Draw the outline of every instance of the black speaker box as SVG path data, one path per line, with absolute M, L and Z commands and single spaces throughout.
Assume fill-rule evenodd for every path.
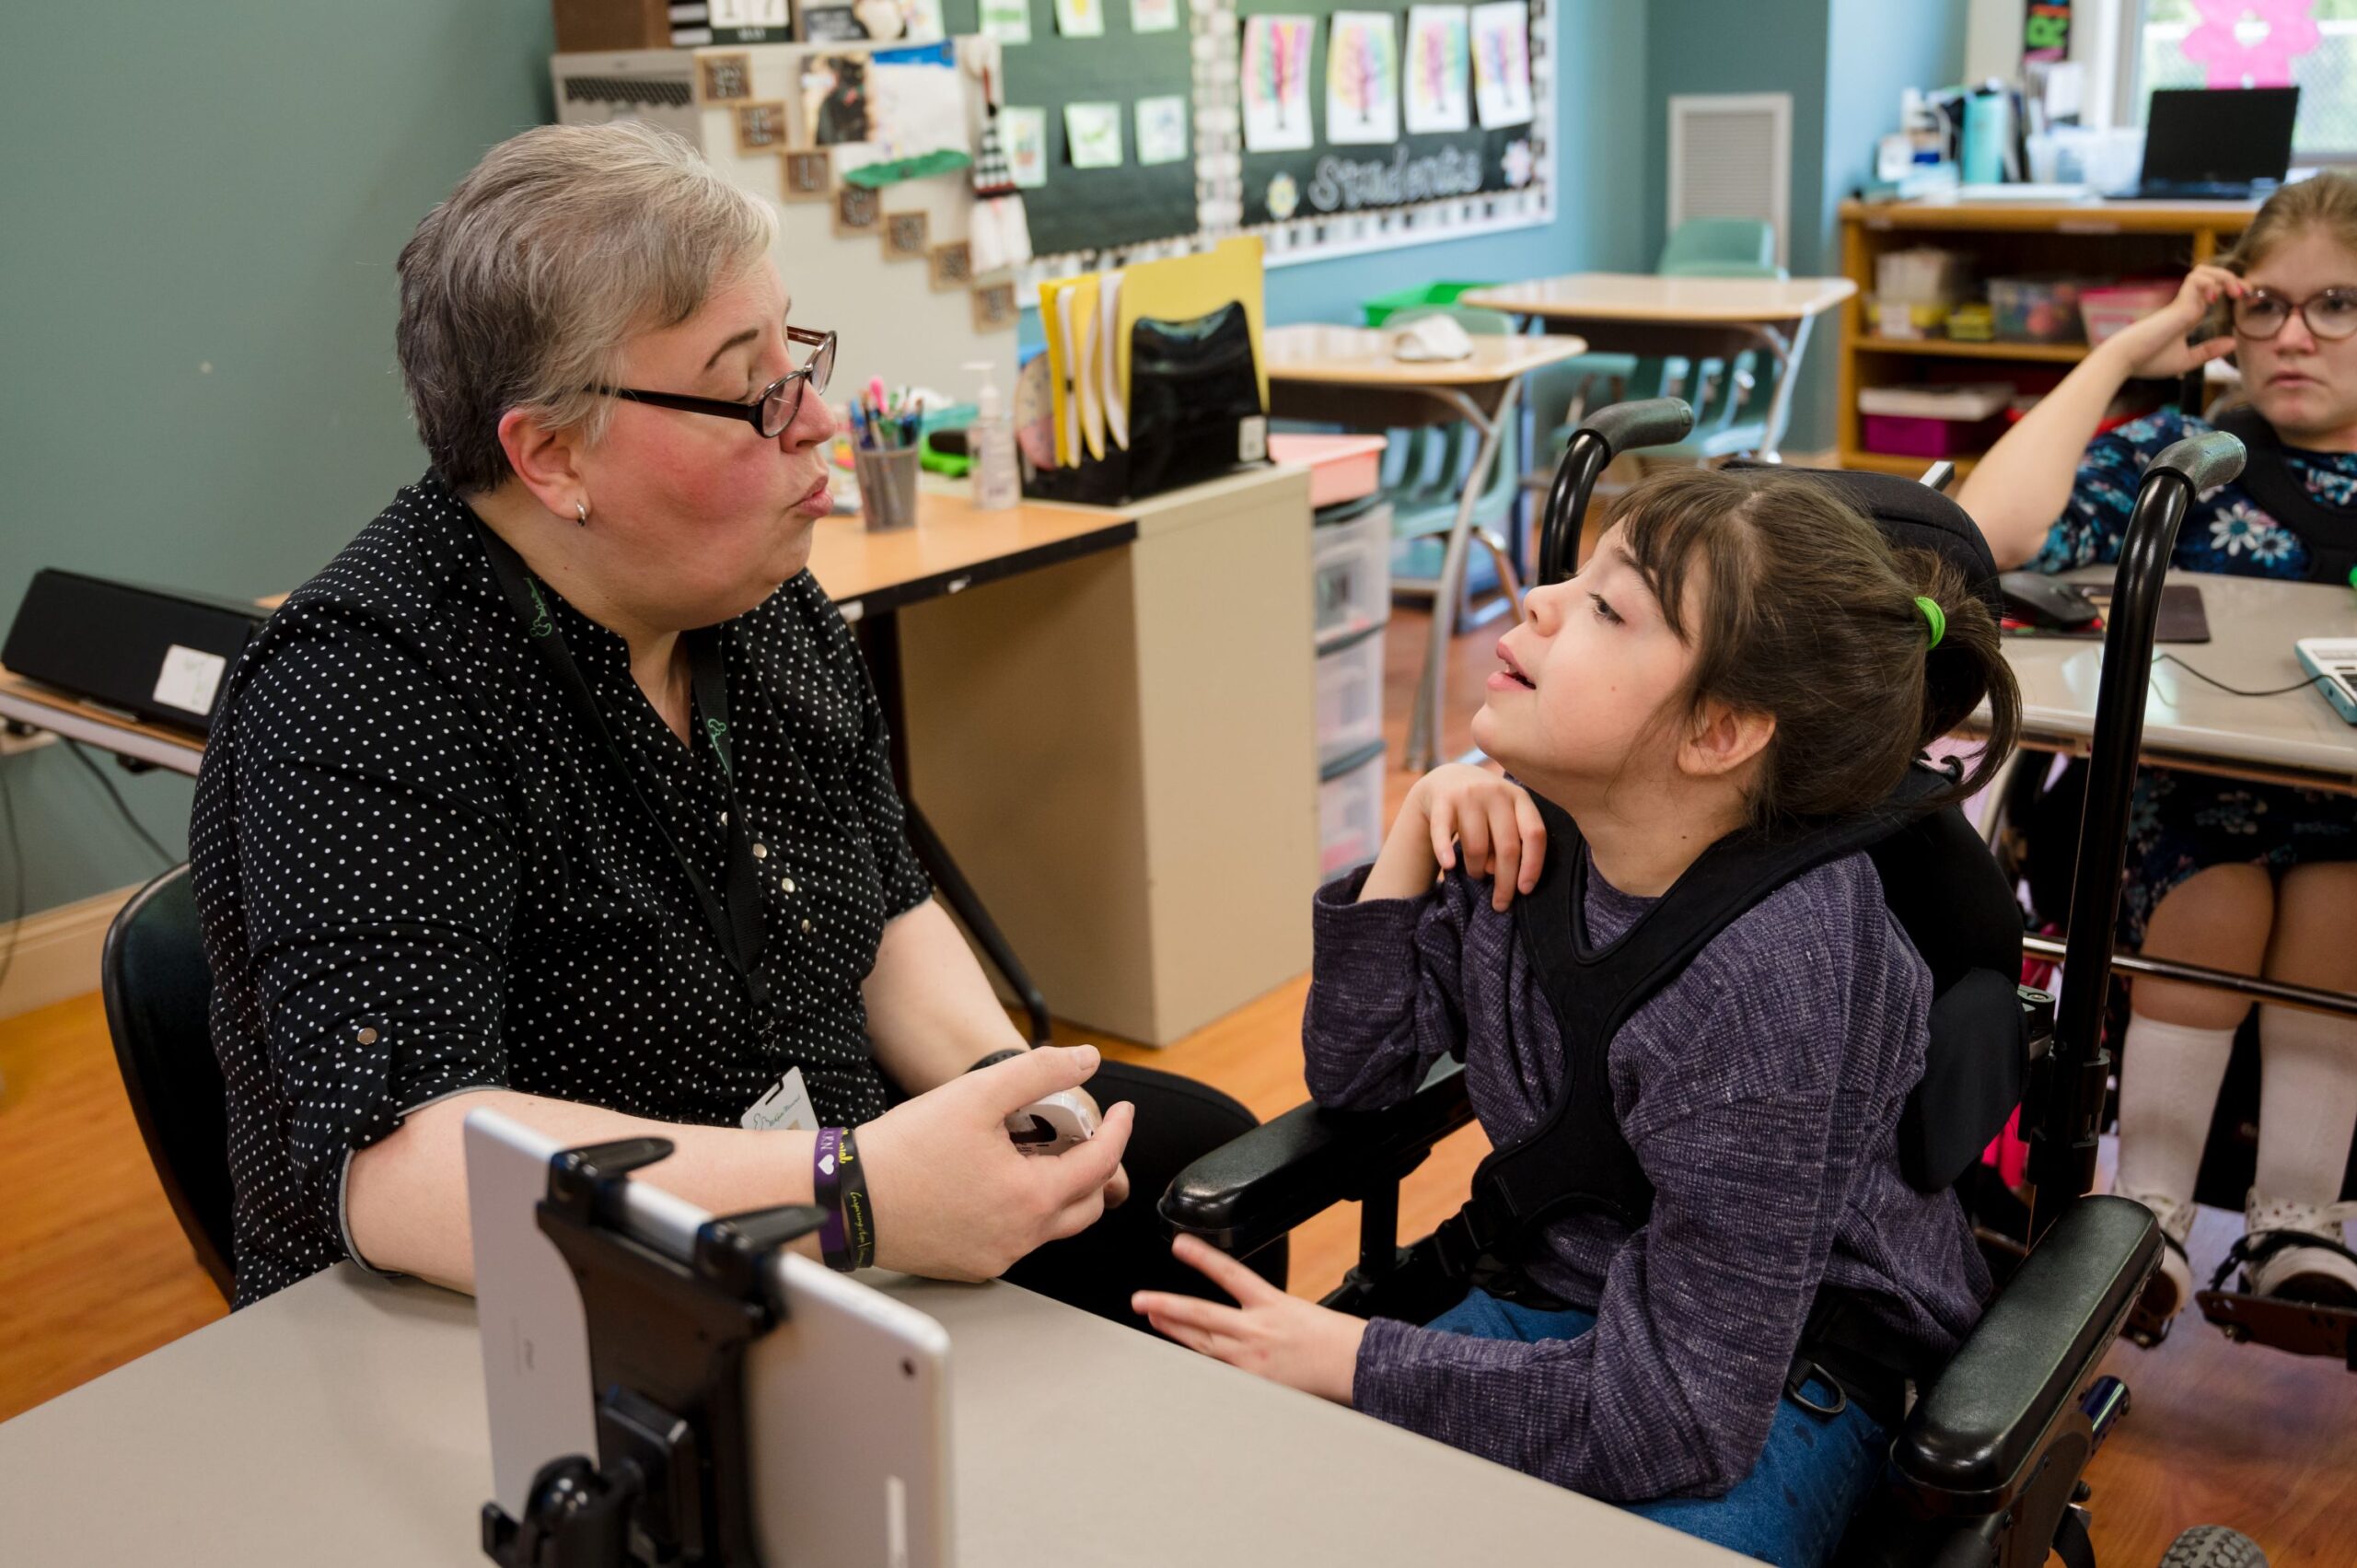
M 0 662 L 17 674 L 156 724 L 207 734 L 230 668 L 268 616 L 251 602 L 135 586 L 52 568 L 37 572 L 9 631 Z

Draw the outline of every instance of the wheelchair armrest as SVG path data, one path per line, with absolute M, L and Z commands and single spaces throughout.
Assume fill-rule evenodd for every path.
M 1233 1255 L 1246 1258 L 1337 1202 L 1358 1198 L 1372 1186 L 1397 1180 L 1422 1161 L 1434 1144 L 1473 1120 L 1459 1063 L 1444 1058 L 1408 1100 L 1377 1110 L 1339 1111 L 1304 1103 L 1193 1162 L 1175 1179 L 1159 1202 L 1159 1214 L 1170 1229 L 1201 1237 Z
M 1934 1513 L 1983 1513 L 2005 1508 L 2027 1481 L 2056 1423 L 2072 1409 L 2118 1333 L 2161 1255 L 2162 1238 L 2149 1209 L 2111 1195 L 2076 1199 L 2026 1259 L 1909 1419 L 1893 1448 L 1897 1470 Z

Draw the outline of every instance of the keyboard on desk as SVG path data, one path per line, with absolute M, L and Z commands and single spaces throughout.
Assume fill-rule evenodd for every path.
M 2190 201 L 2249 201 L 2275 188 L 2271 182 L 2256 183 L 2245 181 L 2164 181 L 2144 182 L 2111 196 L 2111 200 L 2186 202 Z

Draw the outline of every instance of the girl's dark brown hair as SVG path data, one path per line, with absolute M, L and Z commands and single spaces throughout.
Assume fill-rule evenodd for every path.
M 2019 732 L 2019 691 L 2001 652 L 1996 620 L 1953 564 L 1926 550 L 1894 551 L 1875 523 L 1829 485 L 1768 469 L 1676 470 L 1633 486 L 1613 512 L 1621 545 L 1650 585 L 1671 631 L 1696 652 L 1686 711 L 1712 698 L 1777 721 L 1749 803 L 1754 824 L 1866 812 L 1888 798 L 1914 757 L 1968 716 L 1986 697 L 1991 713 L 1988 741 L 1969 772 L 1929 805 L 1960 801 L 1986 784 L 2013 749 Z M 1944 637 L 1928 652 L 1929 624 L 1914 599 L 1931 598 L 1946 617 Z

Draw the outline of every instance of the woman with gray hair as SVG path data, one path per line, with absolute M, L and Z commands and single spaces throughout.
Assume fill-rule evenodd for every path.
M 472 1276 L 459 1122 L 485 1104 L 573 1144 L 656 1132 L 676 1144 L 662 1182 L 715 1213 L 817 1200 L 834 1215 L 818 1241 L 829 1263 L 981 1279 L 1051 1244 L 1018 1278 L 1110 1312 L 1169 1265 L 1146 1202 L 1097 1225 L 1128 1191 L 1123 1156 L 1157 1178 L 1251 1123 L 1225 1097 L 1080 1049 L 1027 1051 L 906 842 L 881 713 L 846 626 L 804 565 L 823 515 L 833 334 L 792 324 L 771 209 L 718 179 L 680 142 L 629 123 L 529 131 L 495 148 L 420 226 L 400 258 L 399 361 L 432 467 L 277 612 L 233 673 L 204 760 L 192 827 L 193 872 L 215 984 L 212 1029 L 228 1087 L 239 1306 L 342 1260 L 466 1288 Z M 1025 1158 L 1004 1131 L 1010 1111 L 1087 1083 L 1112 1104 L 1094 1139 L 1055 1157 Z

